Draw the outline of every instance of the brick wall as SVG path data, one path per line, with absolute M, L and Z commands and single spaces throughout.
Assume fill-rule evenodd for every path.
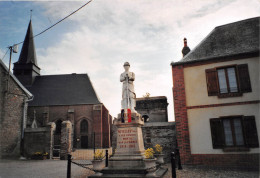
M 260 155 L 258 154 L 192 154 L 192 164 L 197 165 L 202 165 L 218 167 L 222 167 L 227 168 L 225 167 L 234 168 L 238 168 L 248 170 L 259 170 L 260 163 L 259 162 Z
M 28 113 L 28 118 L 27 127 L 31 127 L 32 122 L 34 118 L 34 112 L 35 110 L 35 115 L 38 127 L 42 127 L 46 125 L 46 123 L 50 122 L 54 122 L 58 120 L 64 121 L 69 120 L 72 124 L 73 130 L 72 134 L 72 138 L 73 148 L 81 148 L 81 140 L 80 125 L 83 120 L 86 120 L 88 123 L 88 144 L 89 148 L 93 148 L 94 143 L 93 142 L 93 132 L 95 132 L 95 146 L 100 149 L 101 147 L 106 148 L 110 147 L 110 128 L 109 120 L 111 116 L 109 116 L 109 112 L 102 103 L 98 105 L 83 105 L 61 106 L 29 106 Z
M 174 66 L 172 67 L 173 87 L 174 107 L 175 116 L 176 130 L 176 134 L 178 145 L 180 152 L 181 159 L 184 164 L 190 164 L 191 162 L 191 157 L 190 142 L 188 125 L 188 121 L 186 105 L 185 87 L 184 84 L 184 75 L 183 66 L 179 65 L 181 66 Z
M 9 90 L 10 91 L 6 92 L 7 86 L 7 82 L 8 74 L 1 65 L 0 67 L 0 144 L 0 158 L 17 157 L 21 156 L 20 155 L 21 133 L 21 128 L 23 116 L 24 101 L 26 97 L 27 98 L 24 92 L 10 76 L 9 85 Z
M 93 132 L 95 132 L 95 144 L 96 148 L 102 148 L 103 146 L 102 141 L 103 143 L 102 133 L 101 133 L 103 129 L 102 128 L 102 105 L 100 104 L 98 105 L 94 105 L 93 108 Z
M 102 106 L 102 125 L 103 141 L 103 148 L 109 148 L 110 146 L 110 128 L 109 113 L 105 106 L 103 104 Z

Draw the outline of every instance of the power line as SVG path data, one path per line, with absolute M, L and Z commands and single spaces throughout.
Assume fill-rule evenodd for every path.
M 1 60 L 3 61 L 6 55 L 9 50 L 9 48 L 8 48 L 5 53 Z
M 87 5 L 91 2 L 93 1 L 91 0 L 89 0 L 89 1 L 76 10 L 71 13 L 65 17 L 54 24 L 41 32 L 33 36 L 32 38 L 34 38 L 42 34 L 55 26 L 61 22 L 77 12 L 78 11 Z M 24 42 L 24 41 L 20 42 L 15 45 L 18 45 Z

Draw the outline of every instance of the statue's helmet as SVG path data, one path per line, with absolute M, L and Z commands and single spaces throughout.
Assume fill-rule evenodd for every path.
M 125 62 L 123 66 L 130 66 L 129 62 Z

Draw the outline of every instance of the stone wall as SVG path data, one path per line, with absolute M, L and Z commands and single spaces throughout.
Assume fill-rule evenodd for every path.
M 170 162 L 170 153 L 174 151 L 175 151 L 176 146 L 176 142 L 175 123 L 173 122 L 155 122 L 153 123 L 147 123 L 142 127 L 144 142 L 145 149 L 155 146 L 157 144 L 161 145 L 163 148 L 163 154 L 165 154 L 164 158 L 166 162 Z M 117 137 L 116 132 L 117 134 L 117 129 L 115 125 L 113 125 L 112 128 L 112 146 L 114 150 L 116 147 L 116 141 Z
M 9 89 L 7 93 L 7 85 L 8 73 L 0 64 L 0 144 L 0 158 L 20 157 L 21 134 L 23 115 L 24 101 L 27 97 L 24 92 L 14 80 L 10 76 L 9 83 Z
M 36 152 L 48 152 L 48 153 L 52 158 L 53 139 L 53 132 L 55 128 L 55 124 L 49 124 L 45 127 L 37 128 L 27 128 L 25 129 L 24 140 L 24 152 L 26 157 L 29 158 Z
M 175 123 L 173 122 L 162 122 L 158 123 L 146 123 L 142 128 L 144 140 L 144 143 L 145 149 L 155 146 L 157 144 L 161 145 L 163 148 L 164 159 L 166 162 L 170 162 L 170 156 L 171 152 L 174 152 L 176 147 L 176 142 Z
M 155 97 L 139 98 L 136 99 L 136 108 L 135 106 L 136 111 L 142 115 L 145 119 L 145 123 L 146 121 L 146 120 L 149 116 L 149 121 L 147 122 L 168 122 L 168 116 L 167 105 L 168 107 L 167 97 L 163 96 L 159 96 Z
M 60 155 L 60 159 L 64 160 L 67 159 L 67 154 L 71 153 L 72 149 L 72 125 L 70 121 L 64 121 L 62 122 L 61 137 L 61 146 Z

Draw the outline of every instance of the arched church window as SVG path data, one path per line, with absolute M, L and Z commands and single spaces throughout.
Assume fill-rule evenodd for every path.
M 80 132 L 83 133 L 88 133 L 88 122 L 85 120 L 84 119 L 81 123 L 80 128 Z
M 57 120 L 56 123 L 56 129 L 55 133 L 57 134 L 61 134 L 61 129 L 62 121 L 61 120 Z

